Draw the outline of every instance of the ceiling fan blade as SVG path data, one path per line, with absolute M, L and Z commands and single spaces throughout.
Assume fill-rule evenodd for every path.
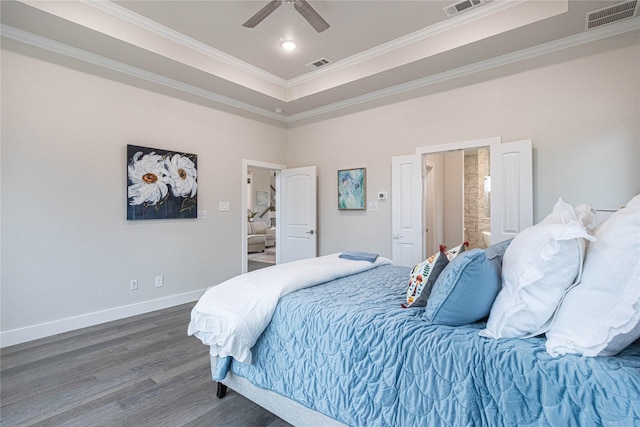
M 248 28 L 253 28 L 257 25 L 275 10 L 282 4 L 282 0 L 272 0 L 265 6 L 253 16 L 242 25 Z
M 313 26 L 315 30 L 319 33 L 329 28 L 330 26 L 312 7 L 306 0 L 294 0 L 294 8 Z

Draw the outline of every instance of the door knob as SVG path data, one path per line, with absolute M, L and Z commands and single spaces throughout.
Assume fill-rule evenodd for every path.
M 307 234 L 309 234 L 314 235 L 315 233 L 315 231 L 314 230 L 310 230 L 305 232 Z

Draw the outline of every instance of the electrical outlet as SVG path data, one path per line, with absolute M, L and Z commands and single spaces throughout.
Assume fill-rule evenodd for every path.
M 163 277 L 162 275 L 159 275 L 155 276 L 155 282 L 154 280 L 155 286 L 156 287 L 162 287 L 163 285 Z
M 139 289 L 138 288 L 138 284 L 137 280 L 131 280 L 130 283 L 130 289 L 131 291 Z

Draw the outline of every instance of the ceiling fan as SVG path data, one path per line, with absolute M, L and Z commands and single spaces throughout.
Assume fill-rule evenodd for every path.
M 312 7 L 306 0 L 285 0 L 286 3 L 293 3 L 295 8 L 311 25 L 319 33 L 329 28 L 330 26 Z M 243 24 L 244 27 L 253 28 L 257 25 L 274 11 L 282 4 L 282 0 L 272 0 L 252 17 Z

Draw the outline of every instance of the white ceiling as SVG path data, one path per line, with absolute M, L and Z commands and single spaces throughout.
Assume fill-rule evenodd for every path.
M 26 50 L 35 55 L 54 52 L 58 62 L 172 95 L 285 125 L 353 108 L 360 108 L 418 95 L 419 89 L 506 64 L 599 39 L 632 32 L 635 37 L 640 33 L 639 17 L 585 31 L 586 13 L 621 2 L 606 0 L 496 0 L 448 18 L 442 9 L 455 1 L 419 0 L 355 1 L 309 0 L 310 5 L 331 25 L 325 32 L 317 33 L 290 4 L 283 4 L 252 30 L 241 25 L 270 1 L 193 1 L 189 0 L 163 1 L 5 1 L 0 2 L 2 23 L 3 48 Z M 279 48 L 280 39 L 295 39 L 299 46 L 294 52 L 286 52 Z M 305 65 L 321 58 L 328 59 L 331 63 L 315 71 Z

